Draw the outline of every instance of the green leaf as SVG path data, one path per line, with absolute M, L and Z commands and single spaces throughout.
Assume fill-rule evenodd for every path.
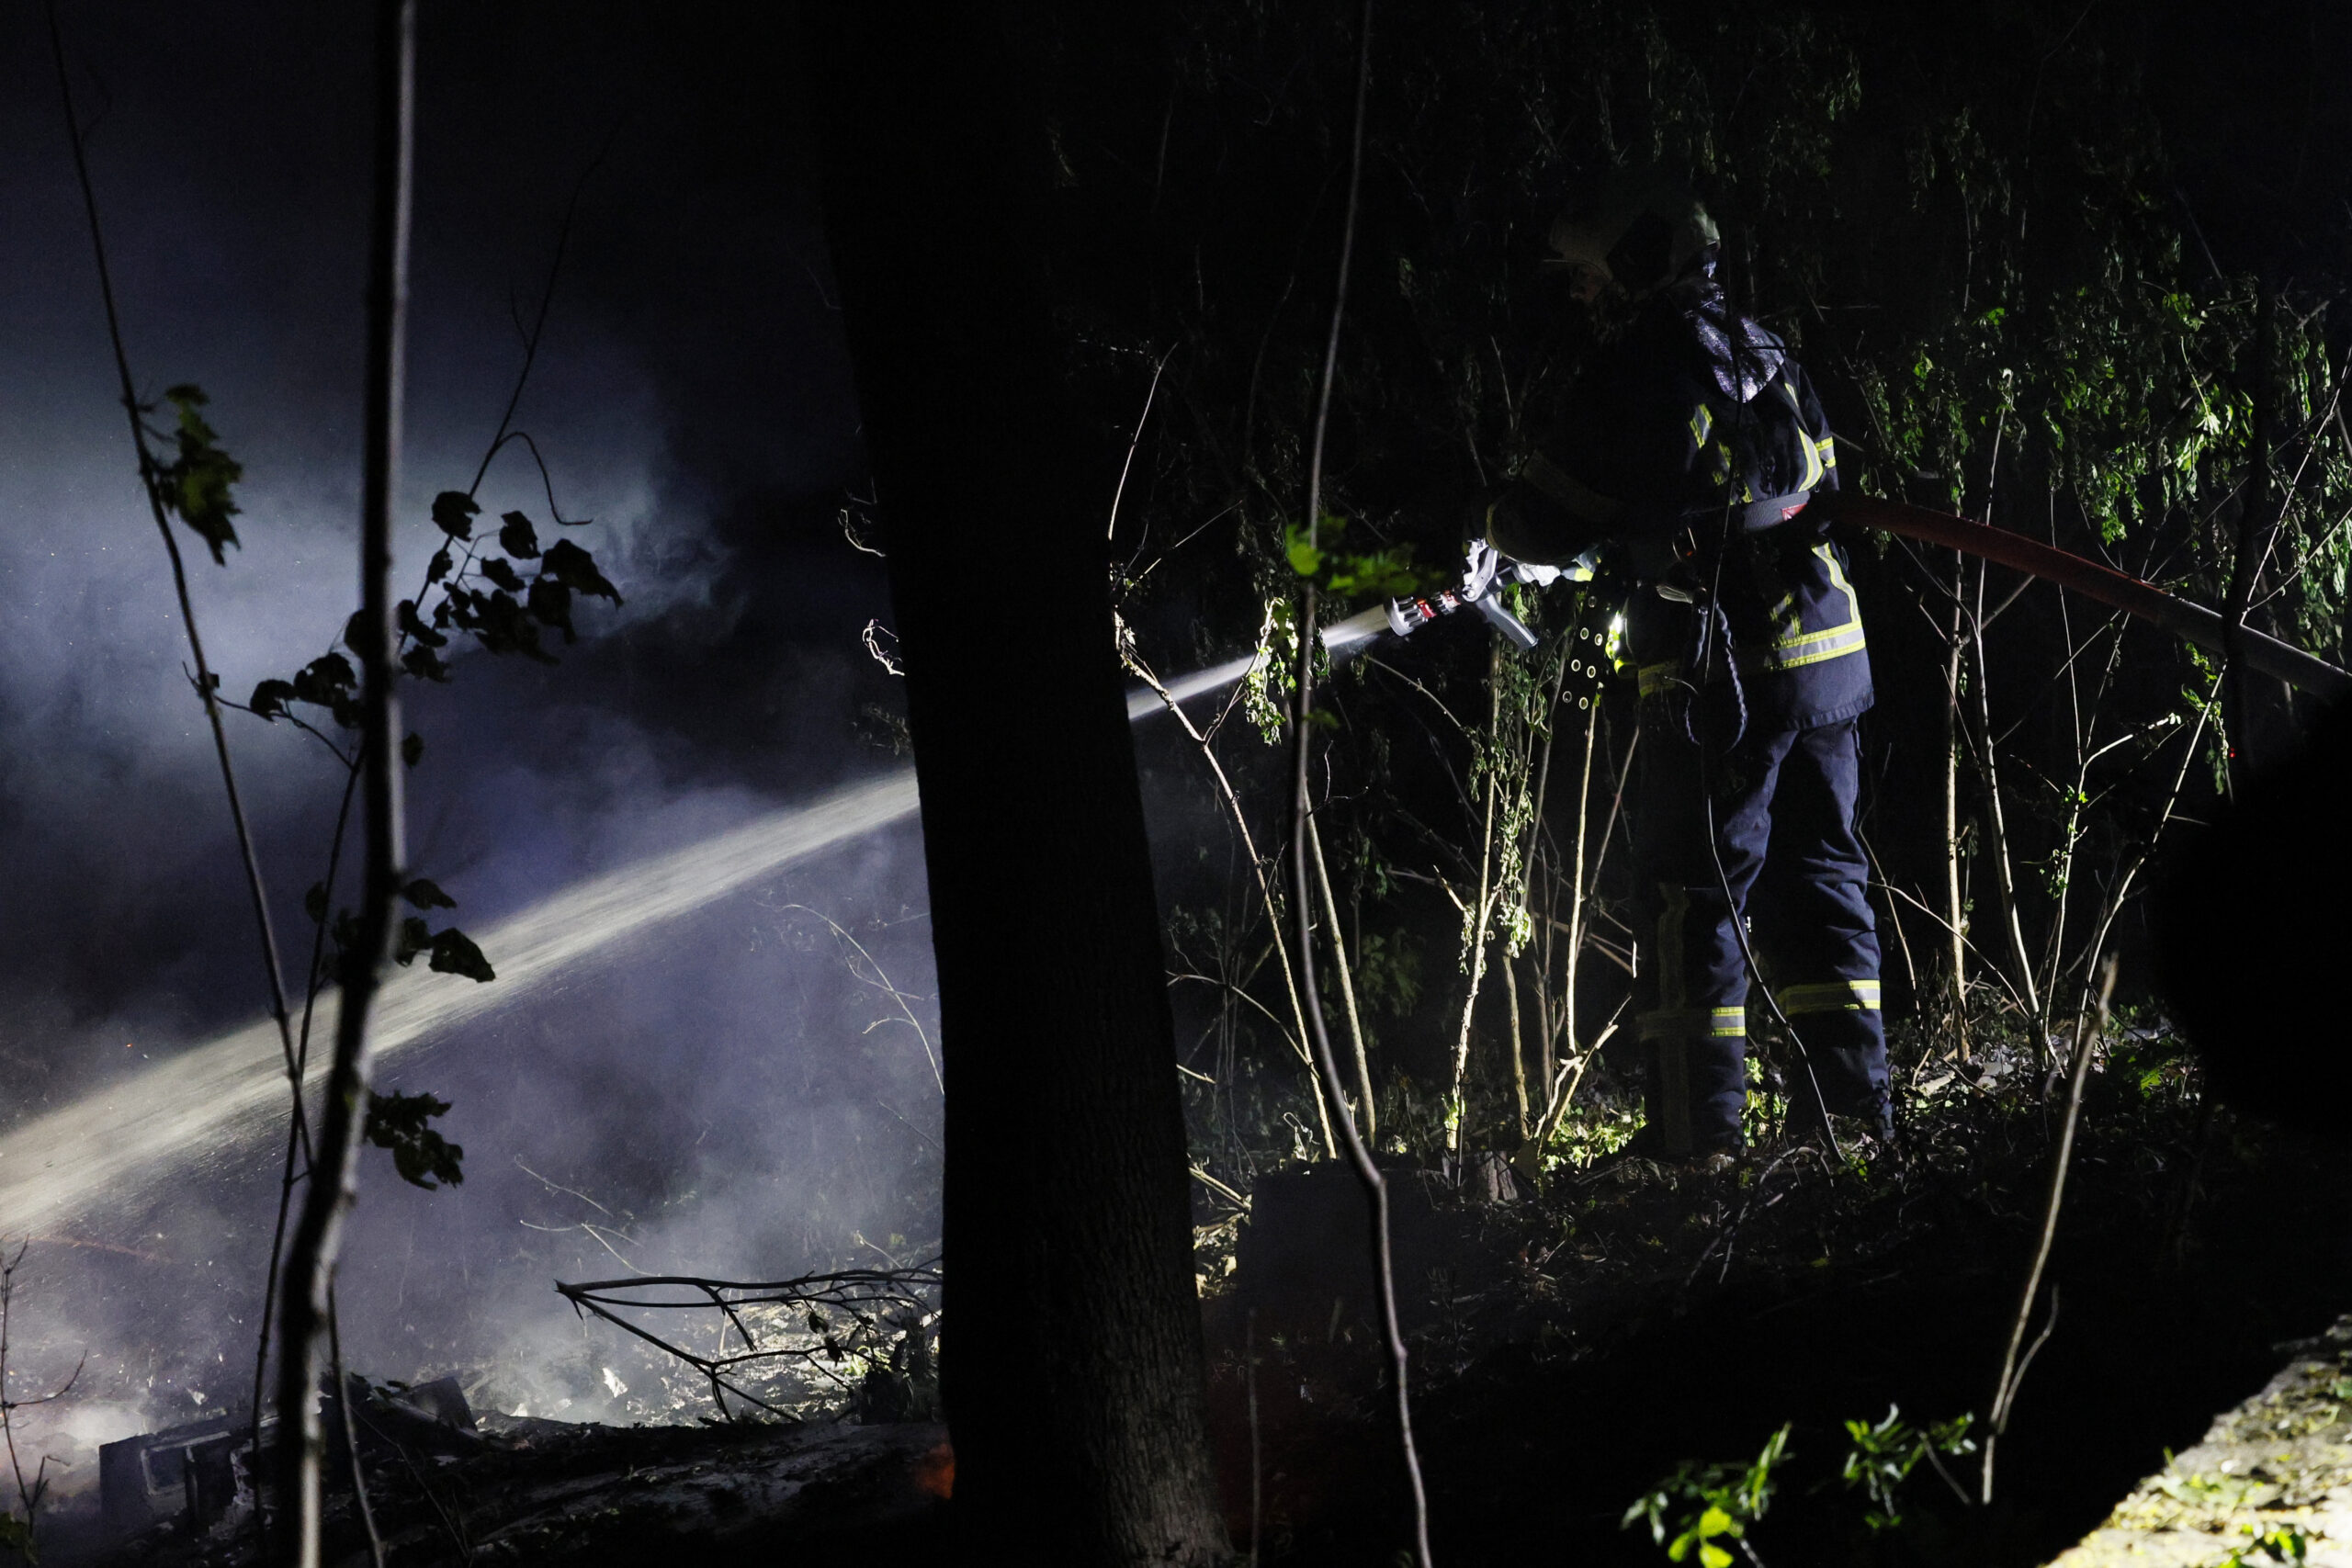
M 528 613 L 543 625 L 560 630 L 567 644 L 575 641 L 576 636 L 571 617 L 571 591 L 561 583 L 542 576 L 531 582 L 526 600 Z
M 1291 568 L 1298 577 L 1314 578 L 1322 570 L 1323 554 L 1317 543 L 1310 539 L 1306 530 L 1295 524 L 1285 525 L 1284 536 L 1285 553 Z
M 519 512 L 509 512 L 502 516 L 503 525 L 498 536 L 500 547 L 508 556 L 522 559 L 537 558 L 540 553 L 533 526 L 527 517 Z
M 471 519 L 480 513 L 480 506 L 465 492 L 446 491 L 436 495 L 431 506 L 432 522 L 451 538 L 463 541 L 471 539 Z
M 432 954 L 428 968 L 436 972 L 458 974 L 484 984 L 496 978 L 495 972 L 478 945 L 454 927 L 434 934 L 432 941 Z
M 438 649 L 447 645 L 447 637 L 424 624 L 419 616 L 413 600 L 401 600 L 397 607 L 396 621 L 399 630 L 413 640 L 428 648 Z
M 189 383 L 169 388 L 164 396 L 178 412 L 175 438 L 178 454 L 175 461 L 155 472 L 154 478 L 165 504 L 205 541 L 216 564 L 225 564 L 224 546 L 239 543 L 231 518 L 239 513 L 231 488 L 242 479 L 242 467 L 219 447 L 217 435 L 198 412 L 208 400 L 200 389 Z
M 357 675 L 351 663 L 340 654 L 330 652 L 313 660 L 296 674 L 290 689 L 297 699 L 317 705 L 332 707 L 339 698 L 349 696 L 356 690 Z
M 295 699 L 297 693 L 293 683 L 281 680 L 271 679 L 258 682 L 247 705 L 257 716 L 272 721 L 285 713 L 285 703 Z
M 450 1104 L 428 1093 L 383 1095 L 370 1091 L 365 1134 L 368 1143 L 390 1151 L 401 1179 L 426 1190 L 462 1184 L 463 1145 L 449 1142 L 428 1122 L 450 1111 Z
M 408 883 L 402 890 L 402 897 L 414 908 L 421 909 L 438 908 L 455 908 L 458 904 L 433 882 L 424 878 L 416 878 Z
M 1336 594 L 1396 598 L 1413 593 L 1427 586 L 1424 574 L 1412 565 L 1410 547 L 1392 547 L 1363 555 L 1348 554 L 1332 558 L 1332 572 L 1327 586 Z
M 453 592 L 447 600 L 456 626 L 473 633 L 486 649 L 492 654 L 519 653 L 541 662 L 554 662 L 540 646 L 540 626 L 513 596 L 503 590 L 486 594 L 479 592 Z
M 422 917 L 411 916 L 402 919 L 396 933 L 392 956 L 395 963 L 406 966 L 420 953 L 428 951 L 435 941 L 426 921 Z
M 1703 1568 L 1729 1568 L 1735 1560 L 1730 1552 L 1708 1540 L 1700 1542 L 1700 1558 Z
M 605 598 L 617 607 L 624 602 L 616 588 L 600 574 L 590 552 L 560 538 L 547 547 L 542 562 L 542 578 L 549 577 L 578 593 Z
M 401 659 L 402 668 L 414 677 L 446 683 L 449 678 L 448 666 L 429 648 L 419 646 L 409 649 Z

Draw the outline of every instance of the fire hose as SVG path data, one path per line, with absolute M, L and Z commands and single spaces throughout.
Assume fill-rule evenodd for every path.
M 2225 616 L 2112 568 L 2014 533 L 1959 516 L 1849 492 L 1834 492 L 1816 497 L 1808 508 L 1830 523 L 1875 529 L 1933 546 L 1954 549 L 2042 580 L 2151 623 L 2193 645 L 2228 657 L 2233 631 Z M 1557 571 L 1513 564 L 1479 570 L 1476 545 L 1463 587 L 1393 602 L 1386 617 L 1390 629 L 1402 637 L 1440 615 L 1474 607 L 1521 648 L 1532 648 L 1536 638 L 1491 599 L 1492 589 L 1506 581 L 1548 581 Z M 2330 701 L 2352 698 L 2352 672 L 2243 624 L 2237 629 L 2238 654 L 2249 668 Z
M 1866 496 L 1838 492 L 1817 498 L 1813 504 L 1832 522 L 1881 530 L 1923 543 L 1955 549 L 2048 581 L 2149 622 L 2198 647 L 2226 655 L 2233 637 L 2225 616 L 2109 567 L 2016 534 L 1954 515 Z M 2241 655 L 2249 668 L 2330 701 L 2352 697 L 2352 673 L 2250 626 L 2238 627 Z

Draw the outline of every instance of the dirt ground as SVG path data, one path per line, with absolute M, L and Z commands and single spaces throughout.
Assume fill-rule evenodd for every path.
M 1985 1410 L 2039 1219 L 2056 1111 L 1996 1053 L 1908 1091 L 1900 1145 L 1849 1163 L 1766 1139 L 1729 1169 L 1679 1169 L 1622 1156 L 1551 1171 L 1535 1190 L 1468 1192 L 1402 1163 L 1392 1176 L 1416 1417 L 1440 1562 L 1658 1562 L 1666 1556 L 1645 1528 L 1622 1528 L 1628 1505 L 1685 1462 L 1747 1461 L 1784 1425 L 1791 1434 L 1770 1508 L 1746 1540 L 1756 1562 L 1777 1568 L 1919 1563 L 2023 1568 L 2062 1553 L 2278 1369 L 2284 1344 L 2324 1335 L 2352 1294 L 2352 1169 L 2292 1139 L 2201 1108 L 2163 1040 L 2123 1041 L 2096 1072 L 2052 1272 L 2057 1313 L 2001 1440 L 1995 1505 L 1973 1502 L 1980 1454 L 1954 1455 L 1948 1483 L 1921 1465 L 1902 1486 L 1899 1525 L 1877 1524 L 1841 1474 L 1851 1421 L 1941 1421 Z M 710 1553 L 835 1545 L 922 1561 L 950 1552 L 952 1457 L 938 1426 L 846 1423 L 614 1428 L 489 1416 L 476 1452 L 378 1460 L 370 1482 L 393 1565 L 702 1561 Z M 1317 1166 L 1261 1176 L 1246 1217 L 1204 1195 L 1202 1235 L 1214 1427 L 1233 1537 L 1269 1565 L 1388 1562 L 1403 1540 L 1403 1487 L 1376 1347 L 1360 1198 L 1343 1167 Z M 232 1519 L 204 1537 L 167 1525 L 96 1555 L 64 1531 L 51 1562 L 221 1568 L 252 1561 L 251 1531 Z M 344 1501 L 333 1515 L 331 1561 L 356 1562 L 357 1523 Z

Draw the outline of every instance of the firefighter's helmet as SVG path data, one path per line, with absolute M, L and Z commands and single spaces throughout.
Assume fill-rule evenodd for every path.
M 1558 215 L 1549 232 L 1551 254 L 1543 265 L 1547 271 L 1575 274 L 1597 286 L 1612 285 L 1636 299 L 1681 279 L 1702 265 L 1719 242 L 1719 232 L 1702 203 L 1687 186 L 1655 168 L 1633 167 L 1613 171 L 1588 199 Z

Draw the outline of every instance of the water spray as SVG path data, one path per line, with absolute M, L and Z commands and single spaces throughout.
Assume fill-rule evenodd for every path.
M 1500 602 L 1498 589 L 1511 582 L 1541 587 L 1557 580 L 1588 581 L 1592 575 L 1590 559 L 1584 558 L 1566 568 L 1507 561 L 1482 540 L 1470 545 L 1461 583 L 1377 604 L 1320 629 L 1318 636 L 1328 654 L 1335 662 L 1347 659 L 1384 634 L 1402 638 L 1444 616 L 1471 608 L 1521 650 L 1537 647 L 1538 637 Z M 1246 678 L 1267 654 L 1261 649 L 1166 683 L 1168 698 L 1176 702 L 1224 689 Z M 1165 707 L 1159 693 L 1147 687 L 1131 690 L 1126 709 L 1131 721 L 1138 721 Z
M 565 889 L 481 933 L 482 944 L 495 954 L 501 980 L 491 986 L 420 969 L 395 972 L 379 995 L 371 1022 L 379 1061 L 521 1001 L 533 987 L 560 976 L 652 926 L 700 908 L 767 875 L 912 816 L 919 805 L 913 771 L 905 769 L 799 807 L 773 813 L 686 848 Z M 211 1169 L 235 1165 L 285 1104 L 284 1064 L 274 1023 L 264 1021 L 195 1047 L 27 1123 L 0 1138 L 0 1228 L 14 1235 L 51 1232 L 105 1201 L 120 1201 L 176 1178 L 193 1156 Z M 335 993 L 322 996 L 315 1030 L 330 1038 L 337 1017 Z M 325 1079 L 327 1063 L 319 1052 L 305 1082 L 314 1091 Z
M 371 1025 L 379 1061 L 468 1023 L 518 1005 L 531 989 L 585 964 L 628 938 L 720 899 L 779 871 L 914 816 L 920 805 L 914 772 L 910 768 L 837 791 L 811 804 L 775 811 L 702 842 L 561 890 L 481 934 L 501 974 L 493 986 L 420 969 L 395 973 L 381 992 Z M 0 1135 L 0 1230 L 14 1235 L 51 1232 L 103 1202 L 129 1201 L 185 1171 L 191 1159 L 216 1170 L 240 1163 L 284 1102 L 284 1059 L 274 1024 L 263 1021 L 229 1032 Z M 1383 635 L 1403 637 L 1440 617 L 1471 606 L 1523 649 L 1536 640 L 1492 595 L 1503 581 L 1551 581 L 1557 570 L 1509 565 L 1476 546 L 1462 586 L 1374 606 L 1321 629 L 1321 640 L 1333 660 L 1346 659 Z M 1247 676 L 1261 655 L 1254 652 L 1169 682 L 1169 694 L 1179 701 L 1225 689 Z M 1163 709 L 1159 694 L 1147 689 L 1129 694 L 1131 722 Z M 314 1031 L 332 1039 L 338 1012 L 333 991 L 322 996 Z M 323 1052 L 305 1078 L 314 1092 L 325 1078 Z

